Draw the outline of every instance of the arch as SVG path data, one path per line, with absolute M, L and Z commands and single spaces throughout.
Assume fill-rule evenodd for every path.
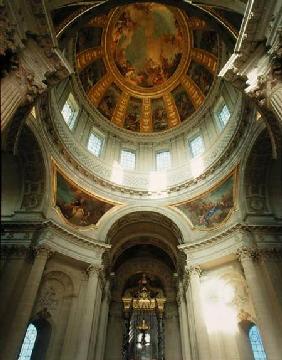
M 273 210 L 282 211 L 276 206 L 277 198 L 277 194 L 282 194 L 282 188 L 281 183 L 274 184 L 270 183 L 270 176 L 271 172 L 276 173 L 276 176 L 272 176 L 274 182 L 276 178 L 281 178 L 281 154 L 279 154 L 277 159 L 272 159 L 272 149 L 271 140 L 267 131 L 268 130 L 264 128 L 255 139 L 250 150 L 247 155 L 244 162 L 243 168 L 241 192 L 243 201 L 241 203 L 241 207 L 243 211 L 243 216 L 254 215 L 273 215 Z M 276 196 L 271 196 L 274 187 L 275 189 Z
M 46 183 L 45 179 L 46 175 L 44 160 L 41 147 L 40 147 L 36 137 L 33 132 L 28 126 L 24 126 L 21 132 L 18 143 L 17 153 L 19 158 L 22 165 L 23 179 L 23 190 L 22 197 L 21 208 L 27 211 L 31 210 L 35 210 L 41 209 L 42 204 L 45 192 Z
M 69 297 L 73 296 L 74 292 L 74 285 L 72 280 L 70 276 L 64 272 L 59 270 L 52 270 L 50 271 L 45 273 L 43 279 L 43 284 L 49 280 L 54 279 L 58 281 L 63 285 L 64 289 L 64 297 Z
M 130 205 L 120 209 L 116 213 L 112 212 L 109 217 L 107 213 L 101 220 L 100 224 L 100 228 L 97 232 L 97 237 L 100 241 L 104 242 L 109 243 L 111 238 L 111 233 L 117 224 L 120 226 L 122 223 L 126 223 L 130 216 L 133 216 L 130 214 L 144 214 L 144 218 L 148 213 L 148 220 L 150 217 L 150 215 L 155 214 L 166 223 L 170 224 L 168 227 L 172 226 L 177 236 L 179 244 L 187 242 L 191 239 L 191 233 L 192 229 L 188 221 L 182 217 L 177 213 L 171 209 L 162 207 L 154 206 L 138 205 Z

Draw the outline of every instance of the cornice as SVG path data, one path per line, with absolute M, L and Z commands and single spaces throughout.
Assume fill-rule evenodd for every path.
M 44 243 L 46 239 L 48 240 L 53 237 L 53 232 L 60 235 L 71 242 L 76 244 L 77 245 L 81 245 L 90 249 L 104 251 L 111 248 L 111 245 L 105 243 L 94 241 L 90 238 L 86 236 L 80 235 L 71 231 L 56 223 L 52 220 L 48 220 L 44 222 L 43 222 L 41 226 L 41 230 L 47 232 L 47 236 L 43 234 L 43 239 L 42 243 Z
M 242 224 L 238 223 L 225 230 L 218 234 L 205 239 L 199 242 L 191 244 L 184 244 L 178 245 L 178 248 L 186 253 L 195 250 L 202 249 L 208 246 L 217 244 L 226 238 L 229 237 L 235 233 L 240 233 L 250 234 L 256 231 L 279 234 L 282 234 L 282 225 L 258 225 Z

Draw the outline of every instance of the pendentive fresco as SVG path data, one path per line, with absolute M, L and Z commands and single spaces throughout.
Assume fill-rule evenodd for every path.
M 80 189 L 69 182 L 59 173 L 57 173 L 56 201 L 56 205 L 60 210 L 65 219 L 69 222 L 74 225 L 81 226 L 87 226 L 96 224 L 103 215 L 109 210 L 113 207 L 113 205 L 100 200 L 94 197 L 89 195 L 85 192 Z
M 210 229 L 219 225 L 226 220 L 230 213 L 234 207 L 234 197 L 235 175 L 233 175 L 228 178 L 220 185 L 216 188 L 204 194 L 193 200 L 177 205 L 177 209 L 181 210 L 187 217 L 192 223 L 195 228 L 202 229 Z

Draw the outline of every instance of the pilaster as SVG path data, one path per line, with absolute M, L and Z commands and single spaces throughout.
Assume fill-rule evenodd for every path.
M 280 338 L 280 332 L 279 325 L 270 300 L 268 290 L 265 283 L 260 261 L 261 259 L 261 254 L 258 248 L 243 247 L 237 250 L 237 254 L 238 258 L 242 265 L 245 275 L 247 283 L 254 306 L 258 324 L 261 332 L 262 338 L 267 355 L 268 360 L 279 360 L 281 356 L 282 350 Z
M 7 338 L 6 345 L 3 350 L 3 359 L 10 360 L 14 360 L 17 356 L 19 352 L 31 314 L 42 276 L 46 263 L 48 259 L 52 254 L 51 249 L 41 246 L 34 249 L 35 258 L 29 275 L 22 294 L 18 305 L 15 311 L 15 314 L 9 330 Z
M 195 325 L 196 339 L 198 347 L 198 360 L 205 360 L 210 358 L 209 340 L 206 326 L 204 318 L 201 296 L 201 289 L 200 278 L 202 271 L 199 265 L 194 266 L 187 266 L 185 270 L 186 280 L 189 285 L 191 289 L 191 294 Z M 186 292 L 187 300 L 189 297 L 188 286 L 185 287 L 187 288 Z

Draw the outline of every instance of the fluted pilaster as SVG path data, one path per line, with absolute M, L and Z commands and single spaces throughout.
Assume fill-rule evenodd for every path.
M 242 247 L 237 251 L 237 255 L 242 265 L 254 307 L 258 324 L 262 337 L 268 360 L 277 360 L 281 359 L 282 350 L 281 337 L 277 321 L 266 285 L 260 261 L 261 257 L 260 251 L 255 248 Z
M 209 339 L 205 322 L 204 317 L 201 296 L 201 287 L 200 282 L 201 268 L 198 266 L 191 266 L 186 268 L 186 278 L 189 283 L 191 289 L 191 293 L 193 306 L 195 325 L 196 336 L 199 360 L 205 360 L 210 359 Z M 187 293 L 187 297 L 189 296 Z
M 182 355 L 183 360 L 190 360 L 191 358 L 190 342 L 189 331 L 188 321 L 187 306 L 185 300 L 185 296 L 182 283 L 179 283 L 177 298 L 178 310 L 179 314 L 180 328 L 181 337 Z
M 100 271 L 102 270 L 101 265 L 93 264 L 88 267 L 86 271 L 88 278 L 85 299 L 83 306 L 83 313 L 80 332 L 80 340 L 78 343 L 78 349 L 76 357 L 77 360 L 87 360 L 88 357 L 93 319 L 95 306 L 97 294 L 98 283 Z

